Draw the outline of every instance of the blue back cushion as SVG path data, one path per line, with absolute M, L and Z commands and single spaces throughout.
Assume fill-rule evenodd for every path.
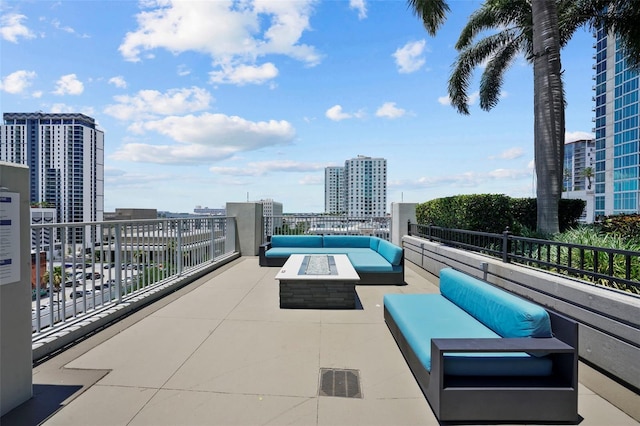
M 549 315 L 545 309 L 541 307 L 461 272 L 448 268 L 440 270 L 440 290 L 441 294 L 501 336 L 507 338 L 530 337 L 551 337 L 551 327 Z
M 388 261 L 393 265 L 399 265 L 402 258 L 403 252 L 402 248 L 395 245 L 385 240 L 380 239 L 377 252 L 384 257 Z
M 273 235 L 271 238 L 271 246 L 275 248 L 276 247 L 311 247 L 315 248 L 322 247 L 322 243 L 323 241 L 322 236 L 316 235 Z
M 370 237 L 366 236 L 338 235 L 325 235 L 323 241 L 324 247 L 329 248 L 370 248 Z

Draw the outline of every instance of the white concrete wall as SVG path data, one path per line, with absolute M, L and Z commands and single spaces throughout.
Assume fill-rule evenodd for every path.
M 31 303 L 31 280 L 29 170 L 28 166 L 0 162 L 0 197 L 12 198 L 12 202 L 18 202 L 18 216 L 13 216 L 13 207 L 0 205 L 0 215 L 3 220 L 11 220 L 11 225 L 3 225 L 0 229 L 0 259 L 11 259 L 13 264 L 18 263 L 18 268 L 12 269 L 6 266 L 0 266 L 0 417 L 32 397 L 32 339 L 30 307 Z M 17 226 L 18 238 L 14 239 L 10 228 Z
M 260 244 L 262 244 L 264 229 L 263 207 L 261 203 L 257 202 L 247 202 L 233 203 L 231 202 L 226 204 L 226 216 L 235 218 L 236 222 L 238 241 L 237 249 L 242 256 L 257 256 Z

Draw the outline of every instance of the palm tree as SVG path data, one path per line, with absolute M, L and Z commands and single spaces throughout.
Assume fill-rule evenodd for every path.
M 587 190 L 591 190 L 592 184 L 592 179 L 594 176 L 594 169 L 591 167 L 585 167 L 582 172 L 582 176 L 586 178 L 588 182 Z
M 504 73 L 518 54 L 524 53 L 527 60 L 533 64 L 534 74 L 534 146 L 537 181 L 538 231 L 545 233 L 555 233 L 559 231 L 558 204 L 562 190 L 564 149 L 564 98 L 560 57 L 560 50 L 570 39 L 577 28 L 587 25 L 593 28 L 603 27 L 607 31 L 616 33 L 626 50 L 627 61 L 631 66 L 640 67 L 640 9 L 640 0 L 487 0 L 470 18 L 460 36 L 455 48 L 460 52 L 449 80 L 449 95 L 453 106 L 462 114 L 469 114 L 467 94 L 473 71 L 478 66 L 487 63 L 480 82 L 480 105 L 482 109 L 488 111 L 498 104 Z M 410 6 L 422 20 L 427 30 L 432 36 L 444 22 L 449 8 L 445 0 L 408 0 Z M 484 31 L 499 29 L 496 33 L 474 42 L 475 37 Z

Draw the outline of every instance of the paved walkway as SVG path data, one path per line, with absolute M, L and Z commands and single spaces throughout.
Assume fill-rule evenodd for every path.
M 352 311 L 322 310 L 285 310 L 279 308 L 276 268 L 260 268 L 256 257 L 243 257 L 62 353 L 34 369 L 35 398 L 26 406 L 4 417 L 1 425 L 43 423 L 49 425 L 432 425 L 438 424 L 383 320 L 382 296 L 386 293 L 437 292 L 432 276 L 414 267 L 406 268 L 407 286 L 357 286 L 357 293 L 363 308 Z M 580 426 L 639 425 L 632 419 L 581 384 L 578 413 L 584 418 Z M 360 374 L 361 396 L 354 398 L 319 396 L 320 368 L 354 369 Z

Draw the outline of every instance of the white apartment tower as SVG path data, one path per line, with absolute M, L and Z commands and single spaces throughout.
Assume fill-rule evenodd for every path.
M 386 159 L 380 158 L 374 158 L 360 155 L 355 158 L 345 161 L 345 167 L 331 167 L 325 169 L 325 212 L 344 214 L 351 217 L 382 217 L 386 215 L 387 195 L 387 168 Z
M 346 214 L 345 197 L 345 187 L 344 189 L 345 182 L 344 177 L 345 167 L 327 167 L 325 170 L 325 213 L 336 214 Z
M 57 219 L 61 222 L 94 222 L 103 220 L 104 204 L 104 133 L 96 127 L 95 119 L 85 115 L 76 113 L 3 113 L 3 123 L 0 127 L 0 160 L 30 166 L 30 183 L 31 203 L 45 203 L 55 208 Z

